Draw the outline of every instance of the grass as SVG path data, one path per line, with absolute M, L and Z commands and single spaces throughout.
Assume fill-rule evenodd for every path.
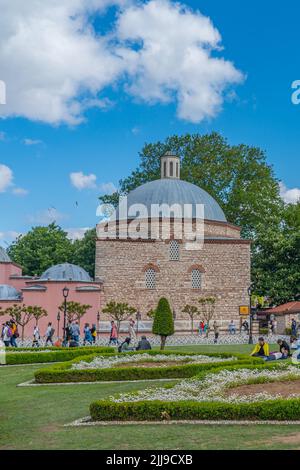
M 32 379 L 34 371 L 44 366 L 38 365 L 34 366 L 0 367 L 0 450 L 9 449 L 109 449 L 113 450 L 150 449 L 177 449 L 181 450 L 204 449 L 300 449 L 300 426 L 259 426 L 255 425 L 239 426 L 170 425 L 164 426 L 143 425 L 135 426 L 118 426 L 112 425 L 95 427 L 65 428 L 63 425 L 88 414 L 89 404 L 95 400 L 106 398 L 112 394 L 130 391 L 157 385 L 154 381 L 148 384 L 142 383 L 104 384 L 64 386 L 52 386 L 16 388 L 16 384 Z M 213 352 L 217 351 L 246 353 L 248 345 L 241 346 L 200 346 L 185 347 L 184 350 L 197 352 L 202 351 Z

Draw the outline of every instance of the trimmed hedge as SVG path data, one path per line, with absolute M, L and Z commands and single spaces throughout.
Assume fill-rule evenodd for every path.
M 220 362 L 197 364 L 188 364 L 164 367 L 146 368 L 136 366 L 120 367 L 116 367 L 104 369 L 85 369 L 81 370 L 71 369 L 73 363 L 79 362 L 83 360 L 90 362 L 98 355 L 93 355 L 85 358 L 79 357 L 71 362 L 60 364 L 55 367 L 42 369 L 35 372 L 35 381 L 38 383 L 57 383 L 80 382 L 140 380 L 179 378 L 187 378 L 192 377 L 202 371 L 207 371 L 216 368 L 224 367 L 233 365 L 233 361 L 231 360 Z M 259 364 L 263 362 L 261 359 L 248 357 L 243 355 L 233 355 L 239 359 L 234 364 Z M 206 356 L 215 357 L 223 357 L 227 358 L 234 356 L 227 353 L 219 354 L 215 353 L 211 353 Z M 191 354 L 180 352 L 168 351 L 166 355 L 175 354 L 192 356 L 199 353 L 191 353 Z M 152 357 L 162 353 L 159 351 L 151 351 Z M 125 353 L 133 355 L 137 353 Z M 144 354 L 141 350 L 140 354 Z M 112 356 L 111 354 L 105 356 Z
M 6 354 L 6 365 L 26 364 L 45 363 L 52 362 L 56 362 L 69 361 L 79 356 L 82 357 L 89 356 L 96 350 L 98 354 L 111 353 L 115 350 L 109 347 L 98 347 L 96 348 L 73 348 L 75 349 L 70 348 L 58 349 L 54 351 L 46 352 L 28 352 L 10 353 L 10 352 Z
M 244 403 L 240 404 L 216 402 L 203 402 L 185 401 L 167 402 L 155 400 L 151 401 L 128 402 L 118 403 L 107 400 L 102 400 L 91 403 L 90 408 L 90 412 L 91 418 L 95 421 L 141 421 L 145 420 L 150 421 L 177 420 L 256 420 L 291 420 L 300 419 L 300 399 L 278 399 L 270 401 L 264 401 L 253 403 Z M 252 369 L 279 369 L 278 365 L 269 363 L 249 364 L 248 365 L 240 363 L 226 367 L 226 370 L 235 370 L 243 368 Z M 220 367 L 207 371 L 202 371 L 195 376 L 199 379 L 203 379 L 207 373 L 217 374 L 225 368 L 218 366 Z
M 238 404 L 215 402 L 193 402 L 189 401 L 175 402 L 148 401 L 121 403 L 116 403 L 106 400 L 93 402 L 90 406 L 90 415 L 94 421 L 141 421 L 146 420 L 148 421 L 177 420 L 276 420 L 280 421 L 287 420 L 295 420 L 300 419 L 300 399 L 292 399 L 288 400 L 280 399 L 281 400 L 268 401 L 245 404 Z

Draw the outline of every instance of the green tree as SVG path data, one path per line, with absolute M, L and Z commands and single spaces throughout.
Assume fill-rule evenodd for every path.
M 27 310 L 30 315 L 35 319 L 36 325 L 37 327 L 38 325 L 38 323 L 41 318 L 48 316 L 48 314 L 46 310 L 39 306 L 27 306 Z
M 15 304 L 12 306 L 7 308 L 4 312 L 4 314 L 10 316 L 10 317 L 17 325 L 21 327 L 21 335 L 22 343 L 24 340 L 24 334 L 25 326 L 32 320 L 33 316 L 31 311 L 25 306 L 27 305 L 19 305 Z
M 83 239 L 79 240 L 75 240 L 73 243 L 73 263 L 82 267 L 89 273 L 92 278 L 94 278 L 95 268 L 95 261 L 96 239 L 96 228 L 89 230 L 85 232 Z
M 265 231 L 260 235 L 259 242 L 254 244 L 252 263 L 252 277 L 254 284 L 255 293 L 268 298 L 270 305 L 279 305 L 289 301 L 297 300 L 299 297 L 300 275 L 300 202 L 294 205 L 290 204 L 285 206 L 281 225 L 275 232 L 272 228 L 266 227 Z
M 206 297 L 202 297 L 198 299 L 199 307 L 199 313 L 207 325 L 207 329 L 206 336 L 208 337 L 210 326 L 210 322 L 213 318 L 215 313 L 215 306 L 216 300 L 213 296 L 210 296 Z
M 17 239 L 8 249 L 8 253 L 12 260 L 22 266 L 24 275 L 40 275 L 48 268 L 53 265 L 65 262 L 72 262 L 73 254 L 73 247 L 72 243 L 67 237 L 67 233 L 54 223 L 46 227 L 34 227 L 25 235 L 20 235 Z
M 110 316 L 110 318 L 116 322 L 117 324 L 117 330 L 119 335 L 120 327 L 122 322 L 128 320 L 132 315 L 136 313 L 137 310 L 133 307 L 130 306 L 126 303 L 118 303 L 114 301 L 109 301 L 103 309 L 102 311 Z
M 164 350 L 166 342 L 167 337 L 174 334 L 174 323 L 173 316 L 168 300 L 165 298 L 161 298 L 158 303 L 158 305 L 155 311 L 155 314 L 152 329 L 153 334 L 159 335 L 161 338 L 161 345 L 160 350 Z
M 86 304 L 82 304 L 78 302 L 71 301 L 67 301 L 69 302 L 66 302 L 66 312 L 67 320 L 70 324 L 72 321 L 76 321 L 80 322 L 81 319 L 87 312 L 91 307 L 91 305 Z M 59 306 L 59 310 L 64 313 L 65 306 L 64 302 Z
M 196 306 L 190 305 L 185 305 L 185 306 L 182 310 L 182 312 L 188 314 L 189 318 L 190 316 L 191 326 L 191 332 L 193 335 L 194 331 L 194 320 L 199 314 L 198 308 Z

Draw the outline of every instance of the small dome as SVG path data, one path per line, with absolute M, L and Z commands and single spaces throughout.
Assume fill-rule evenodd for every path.
M 143 184 L 127 194 L 127 205 L 128 209 L 135 204 L 141 204 L 146 206 L 150 218 L 151 214 L 151 206 L 166 204 L 169 206 L 176 204 L 180 205 L 184 214 L 184 205 L 192 205 L 192 217 L 196 218 L 196 204 L 204 204 L 204 217 L 206 220 L 226 222 L 225 214 L 215 199 L 203 189 L 191 183 L 178 179 L 161 179 Z M 122 219 L 122 216 L 117 215 L 117 218 Z M 163 212 L 162 217 L 167 216 Z
M 10 300 L 14 301 L 15 300 L 19 300 L 22 298 L 22 294 L 18 291 L 12 286 L 8 285 L 0 285 L 0 301 L 6 300 Z
M 41 280 L 64 281 L 82 281 L 91 282 L 91 278 L 85 270 L 79 266 L 67 263 L 64 263 L 53 266 L 49 268 L 42 274 L 40 278 Z
M 4 248 L 0 247 L 0 262 L 11 262 L 11 260 L 6 251 Z

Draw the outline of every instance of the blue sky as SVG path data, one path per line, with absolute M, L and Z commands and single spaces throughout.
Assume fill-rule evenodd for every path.
M 104 4 L 104 0 L 74 0 L 79 5 L 81 26 L 95 28 L 90 37 L 85 38 L 76 31 L 69 37 L 70 10 L 56 12 L 58 1 L 53 0 L 53 24 L 58 24 L 57 14 L 67 37 L 59 43 L 51 43 L 48 37 L 54 37 L 51 23 L 47 38 L 33 22 L 40 15 L 52 18 L 41 3 L 36 12 L 30 11 L 30 6 L 39 2 L 26 1 L 26 7 L 16 9 L 19 0 L 13 0 L 4 20 L 7 25 L 19 16 L 30 32 L 25 42 L 20 33 L 14 34 L 13 29 L 0 28 L 0 75 L 7 88 L 7 105 L 0 105 L 0 173 L 0 191 L 2 167 L 2 191 L 0 195 L 0 244 L 10 242 L 15 233 L 25 233 L 32 225 L 45 224 L 53 218 L 66 229 L 79 229 L 95 226 L 98 195 L 117 186 L 119 179 L 129 174 L 138 164 L 138 153 L 145 142 L 155 141 L 176 133 L 220 131 L 233 144 L 244 143 L 266 149 L 269 163 L 274 166 L 275 173 L 288 189 L 300 188 L 299 175 L 300 171 L 299 146 L 300 106 L 291 104 L 292 82 L 300 80 L 299 33 L 300 4 L 295 1 L 279 2 L 271 8 L 269 2 L 226 0 L 185 1 L 190 12 L 176 10 L 175 2 L 153 1 L 157 12 L 162 7 L 162 14 L 147 21 L 145 3 L 111 1 L 107 11 L 92 11 L 92 16 L 86 16 L 91 3 Z M 182 84 L 180 66 L 192 44 L 194 52 L 198 26 L 205 29 L 211 45 L 217 42 L 214 28 L 218 29 L 223 50 L 212 50 L 209 58 L 200 63 L 190 58 L 189 68 L 192 72 Z M 166 30 L 168 24 L 179 32 L 172 37 L 172 57 L 169 68 L 154 67 L 155 71 L 146 68 L 153 58 L 142 53 L 137 60 L 130 54 L 143 48 L 143 41 L 155 41 L 159 33 L 165 49 L 157 60 L 167 61 L 169 46 Z M 223 100 L 218 109 L 211 106 L 210 115 L 205 115 L 205 100 L 216 98 L 207 85 L 216 83 L 214 73 L 221 75 L 221 87 L 227 81 L 217 98 Z M 119 19 L 118 37 L 99 51 L 93 45 L 116 30 L 116 13 Z M 195 105 L 178 98 L 187 85 L 196 93 Z M 230 70 L 214 68 L 211 58 L 223 59 L 234 64 Z M 112 60 L 109 54 L 118 41 L 118 53 L 123 58 L 121 62 Z M 199 22 L 197 9 L 206 17 Z M 173 72 L 177 87 L 170 84 Z M 199 95 L 197 81 L 206 98 Z M 140 32 L 132 33 L 134 23 Z M 206 80 L 206 65 L 210 71 Z M 205 22 L 208 17 L 211 21 L 210 26 Z M 191 32 L 186 32 L 191 21 Z M 71 53 L 65 56 L 67 47 Z

